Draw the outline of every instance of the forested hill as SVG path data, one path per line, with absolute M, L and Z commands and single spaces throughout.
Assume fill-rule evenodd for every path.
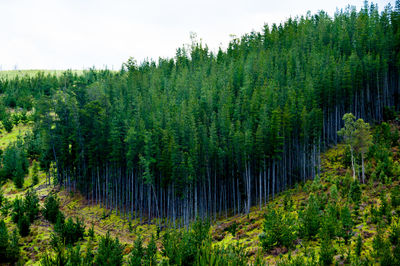
M 89 70 L 80 75 L 69 71 L 61 75 L 42 74 L 0 80 L 3 105 L 29 110 L 33 108 L 34 124 L 33 132 L 25 140 L 30 158 L 39 160 L 41 168 L 56 175 L 56 181 L 67 189 L 78 189 L 92 202 L 133 217 L 166 218 L 188 224 L 193 217 L 249 212 L 250 206 L 264 204 L 279 192 L 299 181 L 314 177 L 320 170 L 319 154 L 327 145 L 338 142 L 337 131 L 343 126 L 342 118 L 345 113 L 351 112 L 369 122 L 379 121 L 399 109 L 400 71 L 400 1 L 396 0 L 395 8 L 387 7 L 380 11 L 375 4 L 367 5 L 359 11 L 349 8 L 330 17 L 324 12 L 290 19 L 279 25 L 266 25 L 261 32 L 253 32 L 231 41 L 227 49 L 212 53 L 203 43 L 195 42 L 188 48 L 178 48 L 175 58 L 137 63 L 131 58 L 119 72 Z M 9 122 L 10 114 L 8 110 L 1 110 L 4 125 Z

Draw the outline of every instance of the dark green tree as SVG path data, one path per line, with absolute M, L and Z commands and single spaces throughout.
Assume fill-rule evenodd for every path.
M 109 232 L 107 232 L 106 236 L 101 238 L 99 243 L 99 247 L 95 259 L 95 264 L 103 266 L 108 265 L 122 265 L 123 259 L 123 247 L 119 242 L 118 238 L 114 239 L 112 239 Z

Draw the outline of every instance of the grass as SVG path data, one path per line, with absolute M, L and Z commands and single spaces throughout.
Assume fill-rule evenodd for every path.
M 67 70 L 37 70 L 31 69 L 33 70 L 8 70 L 0 71 L 0 78 L 4 78 L 11 79 L 16 77 L 17 76 L 29 76 L 31 77 L 36 75 L 40 72 L 42 72 L 46 75 L 48 74 L 55 75 L 59 76 Z M 83 73 L 83 70 L 72 70 L 74 73 L 81 74 Z
M 19 126 L 14 126 L 11 132 L 7 132 L 3 129 L 1 130 L 0 135 L 0 149 L 3 150 L 12 142 L 16 141 L 20 135 L 22 138 L 27 132 L 31 130 L 31 125 L 21 124 L 17 125 Z

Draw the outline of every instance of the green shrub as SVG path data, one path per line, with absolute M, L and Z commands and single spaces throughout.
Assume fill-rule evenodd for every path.
M 43 216 L 46 218 L 49 222 L 54 223 L 56 222 L 57 216 L 60 211 L 59 208 L 59 202 L 58 198 L 55 194 L 51 193 L 46 197 L 44 204 L 44 208 L 42 211 Z
M 386 148 L 389 148 L 393 146 L 396 146 L 398 141 L 398 131 L 397 129 L 392 131 L 391 128 L 390 124 L 384 122 L 375 127 L 373 137 L 373 142 Z
M 84 265 L 82 264 L 83 260 L 83 257 L 81 251 L 81 249 L 79 245 L 75 246 L 77 247 L 69 246 L 67 249 L 67 265 L 77 265 L 75 266 Z
M 147 246 L 144 258 L 144 261 L 146 265 L 156 265 L 156 257 L 157 247 L 155 242 L 154 235 L 152 235 L 150 241 Z
M 18 261 L 20 252 L 19 243 L 19 239 L 17 231 L 15 229 L 13 232 L 10 239 L 6 225 L 4 221 L 0 219 L 0 263 L 8 263 L 12 264 L 17 261 Z
M 341 221 L 341 226 L 340 235 L 344 240 L 346 245 L 348 244 L 348 240 L 352 237 L 353 233 L 352 231 L 353 223 L 350 210 L 348 206 L 345 206 L 341 211 L 340 217 Z
M 351 183 L 350 188 L 349 196 L 354 203 L 358 206 L 361 200 L 361 196 L 362 194 L 360 186 L 360 184 L 357 178 Z
M 45 266 L 62 265 L 67 265 L 68 261 L 68 259 L 65 246 L 60 237 L 59 238 L 57 234 L 52 233 L 50 237 L 50 245 L 54 255 L 53 257 L 46 252 L 41 261 L 41 265 Z
M 32 164 L 32 185 L 37 185 L 39 182 L 39 173 L 38 175 L 39 170 L 39 166 L 37 162 L 35 161 L 33 161 Z
M 78 218 L 76 218 L 75 222 L 71 219 L 73 218 L 68 218 L 67 222 L 65 223 L 63 233 L 62 235 L 64 240 L 65 240 L 65 244 L 73 244 L 84 237 L 85 227 L 83 221 Z
M 339 197 L 338 194 L 337 186 L 334 184 L 333 184 L 330 189 L 330 200 L 334 202 L 337 202 Z
M 326 213 L 325 214 L 321 219 L 321 224 L 320 233 L 321 237 L 323 235 L 329 238 L 329 239 L 333 239 L 337 234 L 338 229 L 337 226 L 338 222 L 337 217 L 336 210 L 334 206 L 330 204 L 327 209 Z
M 349 194 L 351 183 L 353 182 L 353 178 L 350 171 L 347 171 L 344 178 L 341 181 L 340 189 L 341 193 L 341 195 L 343 198 L 348 196 Z
M 333 247 L 331 242 L 332 242 L 328 236 L 325 236 L 322 238 L 320 252 L 319 257 L 319 261 L 321 265 L 331 265 L 333 260 L 333 256 L 335 255 L 335 251 Z
M 28 190 L 25 195 L 24 200 L 17 198 L 14 200 L 12 208 L 13 209 L 12 216 L 12 220 L 18 227 L 21 236 L 27 236 L 29 233 L 29 229 L 30 225 L 34 220 L 37 216 L 39 211 L 39 200 L 36 194 L 32 191 Z
M 11 202 L 6 198 L 4 198 L 2 202 L 2 207 L 0 207 L 0 211 L 3 216 L 8 216 L 10 210 L 12 210 L 13 204 L 13 202 Z
M 200 247 L 196 261 L 196 265 L 226 265 L 245 266 L 249 264 L 248 254 L 246 252 L 243 246 L 240 246 L 238 242 L 235 244 L 230 244 L 227 246 L 214 246 L 213 248 L 211 241 L 207 241 Z
M 11 262 L 15 262 L 19 260 L 20 255 L 19 238 L 18 234 L 16 230 L 14 230 L 11 237 L 9 247 L 7 253 L 8 260 Z
M 190 226 L 189 230 L 167 230 L 164 235 L 162 239 L 163 247 L 163 255 L 168 258 L 170 264 L 187 265 L 191 265 L 194 263 L 199 250 L 201 245 L 209 239 L 209 232 L 210 224 L 208 220 L 195 219 L 197 220 Z
M 3 167 L 1 170 L 1 175 L 3 178 L 12 179 L 14 183 L 17 188 L 22 188 L 23 186 L 25 176 L 28 172 L 29 163 L 25 149 L 21 139 L 18 140 L 9 144 L 5 150 L 2 159 Z
M 301 235 L 309 239 L 313 238 L 318 232 L 320 227 L 320 212 L 318 203 L 316 198 L 314 194 L 311 194 L 309 198 L 307 207 L 304 211 L 300 213 L 301 227 Z
M 132 266 L 141 266 L 144 255 L 144 251 L 142 238 L 139 235 L 135 240 L 133 248 L 129 257 L 129 265 Z
M 391 204 L 393 208 L 398 208 L 396 207 L 400 206 L 400 190 L 399 186 L 395 186 L 391 191 Z
M 14 125 L 12 119 L 11 120 L 9 113 L 7 116 L 3 118 L 2 123 L 5 130 L 9 133 L 12 131 Z
M 381 203 L 379 210 L 380 217 L 381 216 L 388 216 L 386 217 L 390 216 L 390 209 L 388 205 L 388 203 L 386 197 L 384 193 L 382 193 L 380 197 Z
M 23 200 L 17 197 L 17 198 L 14 199 L 12 206 L 12 215 L 11 213 L 12 221 L 16 224 L 18 224 L 19 220 L 21 219 L 24 214 L 24 209 Z
M 56 234 L 51 233 L 51 241 L 50 241 L 52 252 L 55 255 L 52 256 L 47 253 L 43 256 L 41 261 L 41 265 L 45 266 L 64 265 L 74 265 L 80 266 L 93 265 L 93 254 L 92 247 L 93 245 L 90 239 L 86 246 L 86 252 L 82 252 L 79 245 L 75 246 L 69 245 L 66 247 L 61 238 Z
M 181 243 L 182 234 L 180 231 L 176 230 L 169 230 L 168 228 L 164 234 L 162 240 L 163 248 L 162 253 L 163 251 L 163 256 L 167 257 L 169 259 L 169 263 L 173 265 L 178 264 L 181 262 L 181 248 L 180 241 Z
M 373 245 L 373 254 L 372 254 L 374 258 L 378 259 L 388 255 L 386 251 L 390 249 L 390 243 L 385 239 L 383 235 L 382 228 L 378 228 L 377 234 L 375 236 L 373 240 L 372 247 Z
M 17 226 L 18 224 L 18 229 L 21 236 L 24 237 L 28 235 L 29 235 L 30 229 L 30 221 L 28 216 L 24 214 L 19 220 Z
M 294 241 L 297 237 L 297 233 L 296 222 L 294 218 L 291 213 L 287 213 L 281 210 L 276 210 L 272 209 L 268 210 L 264 217 L 263 232 L 259 236 L 260 242 L 264 249 L 269 250 L 276 246 L 284 246 L 288 248 L 292 247 Z
M 9 246 L 9 240 L 8 231 L 5 222 L 2 220 L 0 220 L 0 262 L 6 262 L 7 255 L 7 251 Z
M 56 222 L 54 226 L 54 230 L 58 236 L 66 245 L 70 245 L 75 243 L 81 239 L 82 239 L 84 235 L 85 229 L 84 223 L 78 218 L 76 218 L 75 223 L 71 217 L 66 220 L 65 222 L 65 218 L 61 211 L 60 211 L 57 216 Z
M 56 222 L 55 222 L 54 226 L 54 230 L 57 235 L 57 236 L 61 238 L 64 230 L 65 218 L 64 214 L 60 211 L 57 214 Z
M 321 190 L 322 186 L 321 181 L 319 175 L 316 175 L 313 181 L 311 186 L 311 190 L 314 192 Z
M 380 144 L 376 144 L 376 145 L 371 146 L 369 154 L 370 157 L 375 159 L 377 163 L 375 170 L 371 173 L 371 177 L 375 180 L 379 180 L 383 183 L 390 183 L 391 181 L 391 177 L 393 177 L 393 170 L 394 165 L 392 157 L 391 158 L 392 153 L 389 147 L 384 146 Z
M 88 232 L 88 236 L 92 239 L 94 239 L 95 235 L 94 228 L 94 224 L 91 224 L 93 225 L 89 228 Z
M 357 240 L 356 243 L 355 253 L 357 257 L 360 257 L 361 256 L 362 246 L 362 241 L 361 234 L 358 234 Z
M 400 240 L 400 223 L 398 221 L 394 221 L 393 219 L 391 226 L 390 227 L 389 235 L 389 239 L 392 245 L 397 246 L 399 244 Z
M 204 240 L 205 240 L 209 237 L 210 225 L 210 221 L 207 219 L 201 220 L 203 219 L 198 218 L 191 224 L 190 233 L 191 234 L 196 248 L 199 248 Z
M 284 210 L 287 211 L 291 211 L 293 206 L 293 202 L 290 191 L 286 191 L 284 195 L 283 202 L 284 206 Z
M 4 201 L 5 203 L 5 198 L 1 189 L 0 190 L 0 208 L 4 207 L 3 206 Z
M 380 213 L 378 209 L 373 206 L 371 206 L 370 210 L 371 222 L 375 224 L 377 224 L 382 220 L 382 216 L 381 218 Z
M 119 242 L 118 238 L 114 239 L 112 239 L 109 232 L 108 231 L 105 237 L 101 237 L 99 245 L 97 254 L 95 260 L 95 264 L 99 266 L 113 265 L 117 266 L 122 265 L 123 259 L 123 247 Z
M 28 190 L 25 195 L 25 198 L 23 203 L 23 207 L 26 214 L 29 218 L 30 222 L 32 222 L 35 220 L 39 213 L 39 199 L 37 195 L 34 191 L 30 190 Z
M 277 262 L 277 266 L 300 266 L 307 265 L 307 264 L 304 257 L 300 255 L 294 256 L 290 256 L 290 254 L 287 258 L 283 258 L 278 261 Z M 261 263 L 260 265 L 262 265 Z
M 93 246 L 92 239 L 89 239 L 89 240 L 86 245 L 86 253 L 83 259 L 83 265 L 93 265 L 94 257 L 93 250 Z

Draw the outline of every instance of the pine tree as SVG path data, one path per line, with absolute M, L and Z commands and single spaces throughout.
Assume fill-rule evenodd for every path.
M 352 219 L 350 210 L 348 206 L 346 205 L 341 211 L 340 215 L 341 221 L 341 235 L 344 240 L 346 245 L 347 245 L 349 240 L 352 236 L 353 234 L 352 229 L 353 225 L 353 221 Z
M 355 210 L 357 211 L 359 208 L 359 206 L 361 199 L 362 192 L 360 186 L 358 179 L 355 180 L 354 179 L 350 186 L 350 189 L 349 196 L 354 203 L 355 205 Z
M 39 199 L 36 193 L 37 192 L 31 191 L 33 190 L 29 190 L 25 193 L 25 197 L 23 203 L 23 207 L 24 211 L 28 217 L 30 221 L 31 222 L 33 222 L 35 220 L 39 213 Z
M 42 213 L 45 218 L 46 219 L 52 223 L 54 223 L 57 221 L 57 217 L 60 211 L 59 208 L 59 202 L 58 198 L 56 194 L 50 193 L 45 199 L 44 206 L 44 210 L 43 208 Z
M 24 237 L 28 235 L 29 235 L 30 231 L 30 221 L 28 216 L 24 214 L 25 215 L 21 215 L 23 216 L 19 218 L 17 226 L 18 226 L 18 229 L 21 236 Z
M 132 248 L 131 254 L 129 258 L 129 265 L 134 266 L 138 266 L 142 265 L 142 261 L 144 256 L 144 250 L 142 240 L 143 239 L 139 236 L 137 236 L 136 241 L 135 239 L 133 250 Z
M 357 240 L 356 243 L 356 247 L 355 252 L 357 257 L 360 257 L 361 256 L 362 246 L 362 241 L 361 234 L 358 234 Z
M 0 220 L 0 260 L 1 262 L 5 262 L 7 261 L 9 245 L 9 239 L 8 230 L 4 221 L 5 220 Z
M 39 180 L 38 171 L 39 171 L 38 169 L 39 167 L 37 161 L 33 161 L 32 164 L 32 185 L 34 185 L 34 186 L 38 184 Z
M 123 255 L 123 247 L 119 242 L 118 238 L 114 239 L 112 239 L 109 232 L 107 232 L 106 236 L 100 239 L 98 251 L 95 260 L 95 264 L 98 265 L 104 266 L 109 265 L 122 265 Z
M 156 257 L 157 247 L 155 241 L 154 236 L 153 234 L 146 248 L 144 259 L 145 264 L 150 266 L 158 264 L 156 262 Z
M 306 238 L 311 239 L 318 233 L 320 226 L 320 211 L 318 203 L 316 198 L 314 194 L 310 194 L 307 207 L 301 215 L 302 225 L 301 229 L 302 233 Z

